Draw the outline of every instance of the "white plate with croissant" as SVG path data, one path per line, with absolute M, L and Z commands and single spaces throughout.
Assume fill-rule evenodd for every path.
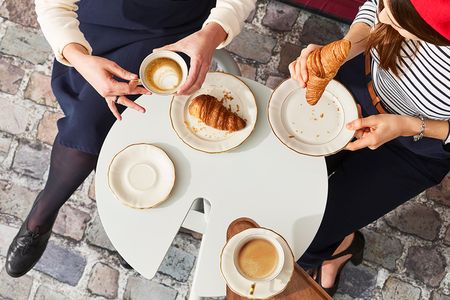
M 177 95 L 173 97 L 170 108 L 170 116 L 173 128 L 182 141 L 191 147 L 197 150 L 209 153 L 218 153 L 228 151 L 242 144 L 253 131 L 257 117 L 257 108 L 254 95 L 245 83 L 238 78 L 230 74 L 219 72 L 209 72 L 201 88 L 193 94 L 188 96 L 181 96 Z
M 335 80 L 331 80 L 326 87 L 319 101 L 314 105 L 309 104 L 306 99 L 306 89 L 300 88 L 297 82 L 292 79 L 288 79 L 281 84 L 273 93 L 269 102 L 268 111 L 269 123 L 274 133 L 282 143 L 291 149 L 299 153 L 314 156 L 326 156 L 337 152 L 344 148 L 349 141 L 353 138 L 355 132 L 347 129 L 345 124 L 358 118 L 358 114 L 356 104 L 351 94 L 342 84 Z

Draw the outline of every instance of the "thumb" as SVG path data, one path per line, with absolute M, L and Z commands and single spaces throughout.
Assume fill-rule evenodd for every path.
M 375 119 L 374 116 L 368 116 L 370 117 L 363 118 L 359 118 L 355 120 L 348 123 L 347 123 L 346 127 L 351 130 L 357 130 L 370 127 L 374 127 L 377 124 Z
M 120 78 L 127 80 L 134 80 L 138 78 L 138 76 L 124 69 L 117 64 L 116 63 L 112 63 L 108 65 L 108 70 L 114 75 L 115 75 Z
M 166 45 L 162 47 L 153 49 L 153 52 L 161 51 L 162 50 L 166 50 L 173 51 L 177 50 L 175 44 L 168 44 L 170 45 Z

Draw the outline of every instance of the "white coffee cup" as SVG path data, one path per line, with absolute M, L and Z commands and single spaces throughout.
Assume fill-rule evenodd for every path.
M 186 63 L 180 55 L 172 51 L 165 50 L 161 50 L 150 54 L 142 61 L 139 71 L 140 82 L 145 88 L 153 93 L 158 94 L 166 95 L 175 93 L 186 81 L 188 73 L 188 68 Z
M 280 273 L 283 269 L 284 263 L 284 251 L 282 246 L 278 240 L 271 236 L 259 234 L 254 235 L 246 236 L 239 241 L 234 251 L 233 257 L 235 266 L 237 270 L 242 276 L 248 280 L 256 283 L 266 281 L 270 281 L 276 278 Z M 243 246 L 245 246 L 249 241 L 256 240 L 259 239 L 267 241 L 274 247 L 278 257 L 277 263 L 272 272 L 263 278 L 253 278 L 249 277 L 240 269 L 238 259 L 239 259 L 239 255 Z

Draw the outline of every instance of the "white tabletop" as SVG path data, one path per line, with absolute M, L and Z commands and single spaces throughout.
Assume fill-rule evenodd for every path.
M 325 208 L 328 184 L 325 162 L 323 158 L 300 155 L 285 147 L 271 132 L 267 118 L 267 106 L 272 90 L 252 80 L 243 79 L 255 94 L 258 107 L 258 119 L 254 132 L 241 146 L 229 152 L 218 154 L 208 154 L 194 150 L 181 141 L 171 127 L 169 116 L 170 96 L 142 96 L 136 101 L 147 109 L 147 114 L 142 114 L 130 109 L 124 112 L 122 122 L 116 122 L 106 138 L 98 161 L 96 177 L 96 198 L 101 221 L 109 238 L 116 249 L 133 268 L 143 276 L 150 279 L 155 275 L 194 200 L 201 197 L 207 199 L 211 205 L 206 231 L 203 236 L 193 288 L 198 296 L 225 296 L 225 283 L 220 273 L 220 252 L 225 243 L 227 226 L 235 219 L 243 216 L 251 218 L 262 226 L 270 228 L 281 234 L 288 241 L 297 260 L 302 255 L 312 240 L 319 227 Z M 108 187 L 107 174 L 109 164 L 114 155 L 128 145 L 141 142 L 151 143 L 163 149 L 175 163 L 176 179 L 174 188 L 168 200 L 154 209 L 138 210 L 124 206 L 116 199 Z

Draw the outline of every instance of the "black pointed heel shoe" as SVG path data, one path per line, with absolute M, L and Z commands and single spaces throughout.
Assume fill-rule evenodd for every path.
M 56 216 L 52 221 L 50 228 L 47 232 L 31 231 L 27 229 L 28 219 L 33 209 L 37 202 L 36 200 L 26 219 L 23 223 L 19 231 L 13 240 L 8 250 L 6 259 L 5 268 L 6 272 L 12 277 L 21 277 L 34 267 L 41 257 L 45 250 L 52 232 L 52 228 L 56 218 Z
M 329 288 L 324 288 L 321 283 L 322 264 L 316 271 L 316 276 L 315 281 L 320 284 L 325 291 L 331 296 L 335 294 L 338 288 L 340 279 L 341 272 L 345 265 L 350 261 L 356 266 L 362 263 L 363 259 L 365 240 L 363 235 L 360 231 L 356 231 L 352 242 L 350 246 L 345 250 L 338 254 L 334 255 L 328 260 L 332 260 L 346 255 L 351 254 L 352 256 L 339 267 L 333 286 Z

